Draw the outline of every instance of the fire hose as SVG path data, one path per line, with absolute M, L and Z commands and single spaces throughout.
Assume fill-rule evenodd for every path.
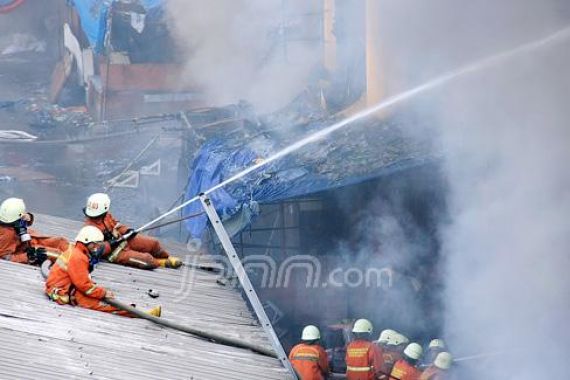
M 0 1 L 0 14 L 7 13 L 11 12 L 12 11 L 24 3 L 25 0 L 13 0 L 9 1 Z
M 135 316 L 152 322 L 161 326 L 183 332 L 211 341 L 215 343 L 233 347 L 247 349 L 260 354 L 274 358 L 278 358 L 273 350 L 269 348 L 237 339 L 183 325 L 178 323 L 161 318 L 152 316 L 132 306 L 119 301 L 113 298 L 104 298 L 103 301 L 121 310 L 126 311 Z M 41 273 L 45 280 L 48 277 L 52 264 L 48 259 L 41 265 Z

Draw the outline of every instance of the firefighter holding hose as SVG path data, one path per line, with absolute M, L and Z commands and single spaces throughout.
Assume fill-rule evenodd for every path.
M 103 234 L 105 243 L 105 250 L 102 256 L 110 262 L 142 269 L 169 268 L 178 268 L 183 264 L 179 258 L 172 256 L 163 248 L 158 240 L 150 237 L 137 234 L 134 230 L 118 222 L 109 211 L 111 203 L 110 197 L 106 194 L 102 193 L 97 193 L 92 195 L 88 198 L 86 206 L 83 211 L 86 217 L 84 225 L 97 227 Z
M 45 292 L 51 300 L 61 305 L 67 305 L 80 306 L 84 308 L 99 311 L 125 316 L 132 316 L 129 312 L 121 310 L 106 303 L 105 299 L 114 298 L 113 294 L 105 288 L 94 283 L 90 274 L 98 260 L 105 250 L 104 236 L 100 230 L 93 226 L 85 226 L 77 234 L 75 246 L 71 245 L 57 260 L 51 269 L 45 284 Z M 154 317 L 160 317 L 162 307 L 158 306 L 146 312 Z

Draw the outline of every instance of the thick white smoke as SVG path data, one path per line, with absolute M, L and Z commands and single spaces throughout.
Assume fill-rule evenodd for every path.
M 322 54 L 318 40 L 311 41 L 311 36 L 318 37 L 320 18 L 318 11 L 313 9 L 317 1 L 246 0 L 218 0 L 211 2 L 195 0 L 173 0 L 168 2 L 168 15 L 171 20 L 172 30 L 186 59 L 186 76 L 180 80 L 198 84 L 212 104 L 219 105 L 236 102 L 242 98 L 251 102 L 259 109 L 270 110 L 284 106 L 302 91 Z M 308 24 L 311 30 L 305 35 L 292 35 L 292 31 L 299 32 L 300 24 Z
M 463 355 L 503 351 L 504 355 L 469 367 L 477 369 L 461 373 L 461 380 L 473 378 L 527 380 L 546 377 L 556 379 L 570 378 L 566 360 L 570 338 L 570 279 L 568 275 L 570 236 L 570 172 L 566 167 L 570 159 L 570 109 L 567 105 L 570 93 L 570 42 L 514 57 L 501 66 L 463 79 L 422 97 L 423 108 L 435 116 L 436 138 L 444 154 L 444 170 L 449 186 L 449 219 L 441 224 L 446 283 L 445 301 L 447 306 L 446 333 L 455 354 Z M 454 68 L 544 37 L 570 24 L 570 7 L 565 0 L 478 0 L 471 1 L 440 0 L 377 0 L 381 3 L 380 28 L 389 95 L 413 87 Z M 217 104 L 244 98 L 266 108 L 274 108 L 286 102 L 304 86 L 318 53 L 295 54 L 302 62 L 297 65 L 284 64 L 271 49 L 271 31 L 278 30 L 281 1 L 265 0 L 224 0 L 208 3 L 191 0 L 169 1 L 176 32 L 188 53 L 188 79 L 199 82 Z
M 561 379 L 570 378 L 570 369 L 565 361 L 569 354 L 570 329 L 567 324 L 570 317 L 570 279 L 568 275 L 570 238 L 570 172 L 566 167 L 570 159 L 570 110 L 567 105 L 570 92 L 570 41 L 556 46 L 547 46 L 528 55 L 519 55 L 497 68 L 463 79 L 432 94 L 424 101 L 435 115 L 449 188 L 450 220 L 442 225 L 442 238 L 446 272 L 447 336 L 457 354 L 474 354 L 502 351 L 506 354 L 468 367 L 477 369 L 463 372 L 460 379 L 480 378 L 529 380 L 543 377 Z M 522 43 L 540 39 L 570 23 L 569 6 L 561 1 L 483 1 L 461 2 L 442 0 L 430 2 L 408 1 L 382 1 L 392 14 L 385 27 L 386 43 L 393 55 L 390 61 L 392 89 L 410 87 L 460 64 L 497 52 L 513 48 Z
M 565 166 L 570 162 L 570 113 L 566 105 L 570 87 L 570 54 L 555 48 L 521 58 L 507 67 L 474 78 L 450 89 L 443 99 L 444 143 L 449 153 L 446 164 L 451 191 L 451 224 L 445 228 L 444 249 L 448 262 L 448 279 L 449 331 L 461 346 L 461 351 L 484 352 L 498 350 L 515 350 L 514 356 L 505 358 L 506 363 L 489 369 L 493 379 L 530 379 L 546 375 L 555 378 L 567 378 L 570 371 L 561 359 L 570 352 L 566 347 L 570 330 L 563 321 L 570 317 L 570 282 L 567 272 L 569 264 L 570 226 L 567 216 L 570 211 L 570 173 Z

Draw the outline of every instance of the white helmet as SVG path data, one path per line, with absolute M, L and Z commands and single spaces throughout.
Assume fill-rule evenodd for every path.
M 301 339 L 304 341 L 308 341 L 317 340 L 321 338 L 319 329 L 316 326 L 312 325 L 307 325 L 303 330 Z
M 415 343 L 411 343 L 405 348 L 404 353 L 408 358 L 416 360 L 419 360 L 423 354 L 423 350 L 421 346 L 419 344 Z
M 88 198 L 85 210 L 85 214 L 89 217 L 96 217 L 100 216 L 104 214 L 109 210 L 111 202 L 110 198 L 107 194 L 101 193 L 95 193 Z
M 387 329 L 382 331 L 378 340 L 378 343 L 383 344 L 389 345 L 393 344 L 394 338 L 396 337 L 397 333 L 396 331 L 389 329 Z
M 451 367 L 453 360 L 452 356 L 450 353 L 446 352 L 442 352 L 437 355 L 437 356 L 434 362 L 434 365 L 438 368 L 443 370 L 447 370 Z
M 405 336 L 403 334 L 399 333 L 398 334 L 397 331 L 392 340 L 393 342 L 392 344 L 396 346 L 404 345 L 409 343 L 409 339 Z
M 22 215 L 26 213 L 26 207 L 24 202 L 22 199 L 14 198 L 9 198 L 4 201 L 0 206 L 0 221 L 4 223 L 13 223 L 20 219 Z
M 430 341 L 428 348 L 431 349 L 433 348 L 442 349 L 442 350 L 446 348 L 445 343 L 442 339 L 434 339 Z
M 365 319 L 360 319 L 355 322 L 355 323 L 352 330 L 353 333 L 371 333 L 373 329 L 373 325 L 372 324 L 369 320 Z
M 96 227 L 92 226 L 84 226 L 79 232 L 75 240 L 76 242 L 80 242 L 84 244 L 95 243 L 104 241 L 104 236 L 102 232 Z

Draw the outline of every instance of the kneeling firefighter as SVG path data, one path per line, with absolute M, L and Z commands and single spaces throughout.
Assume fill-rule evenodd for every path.
M 76 246 L 70 246 L 57 260 L 51 269 L 45 285 L 45 292 L 51 300 L 61 305 L 76 305 L 84 308 L 127 316 L 132 316 L 128 312 L 120 310 L 104 302 L 104 298 L 115 298 L 112 293 L 92 281 L 90 274 L 105 248 L 104 237 L 100 230 L 92 226 L 87 226 L 82 228 L 76 238 Z M 150 310 L 148 314 L 159 317 L 162 309 L 158 306 Z
M 103 257 L 110 262 L 142 269 L 154 269 L 159 267 L 174 268 L 178 268 L 182 265 L 182 261 L 176 257 L 170 256 L 168 252 L 164 250 L 158 240 L 147 236 L 139 235 L 133 230 L 115 220 L 111 213 L 109 212 L 111 201 L 107 194 L 99 193 L 90 196 L 84 209 L 84 213 L 86 217 L 85 225 L 97 227 L 103 234 L 106 244 Z
M 52 237 L 43 235 L 34 230 L 29 228 L 34 223 L 34 216 L 26 211 L 26 206 L 23 200 L 18 198 L 8 198 L 0 206 L 0 259 L 26 264 L 39 265 L 47 259 L 54 261 L 63 251 L 67 250 L 69 243 L 64 237 Z

